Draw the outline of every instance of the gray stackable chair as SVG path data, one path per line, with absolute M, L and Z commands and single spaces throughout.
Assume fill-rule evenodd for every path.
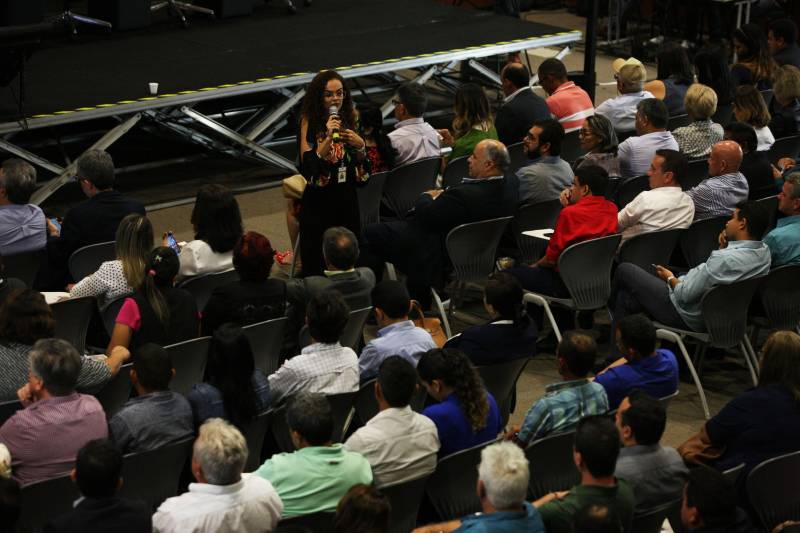
M 585 154 L 585 151 L 581 148 L 579 134 L 579 130 L 566 133 L 562 142 L 560 157 L 564 160 L 570 163 L 574 163 L 577 159 Z
M 186 395 L 190 392 L 193 385 L 203 381 L 211 337 L 200 337 L 164 347 L 169 352 L 175 371 L 175 375 L 170 383 L 170 390 Z
M 708 163 L 707 159 L 699 159 L 695 160 L 689 161 L 685 178 L 682 187 L 684 191 L 688 190 L 698 185 L 702 181 L 708 177 Z
M 46 249 L 44 249 L 8 255 L 2 258 L 4 267 L 2 275 L 6 278 L 15 278 L 25 283 L 26 287 L 32 287 L 42 261 L 46 254 Z
M 621 245 L 618 255 L 618 263 L 632 263 L 648 271 L 652 268 L 651 264 L 662 265 L 667 265 L 681 234 L 685 230 L 679 229 L 668 229 L 638 234 L 628 239 Z
M 442 175 L 442 187 L 443 189 L 460 184 L 465 177 L 469 177 L 468 166 L 468 162 L 469 156 L 462 156 L 449 161 Z
M 133 295 L 124 295 L 113 300 L 107 303 L 106 307 L 100 311 L 100 312 L 104 326 L 109 337 L 112 335 L 116 320 L 117 317 L 126 299 Z
M 779 200 L 777 195 L 773 194 L 756 200 L 756 202 L 763 206 L 767 211 L 770 217 L 769 221 L 769 225 L 767 231 L 769 231 L 776 226 L 776 222 L 778 211 Z
M 249 341 L 253 352 L 256 368 L 261 369 L 267 376 L 273 373 L 280 367 L 280 355 L 283 342 L 285 329 L 288 322 L 288 317 L 281 317 L 248 325 L 242 328 L 245 335 Z
M 667 131 L 674 131 L 675 129 L 689 125 L 692 121 L 688 114 L 684 114 L 680 115 L 669 116 L 668 120 Z
M 524 166 L 528 165 L 531 161 L 528 157 L 525 149 L 524 142 L 518 142 L 507 147 L 511 161 L 509 169 L 509 173 L 514 173 Z
M 74 251 L 70 256 L 68 262 L 68 266 L 71 277 L 76 282 L 97 271 L 102 263 L 116 259 L 115 240 L 82 247 Z
M 741 463 L 734 467 L 728 469 L 722 472 L 724 476 L 733 486 L 737 486 L 738 483 L 745 466 L 745 463 Z
M 378 378 L 374 378 L 362 383 L 356 396 L 354 403 L 355 413 L 358 418 L 360 423 L 364 425 L 379 412 L 379 408 L 375 394 L 375 384 Z
M 116 413 L 121 410 L 130 397 L 133 388 L 130 376 L 130 371 L 133 366 L 132 362 L 121 366 L 116 374 L 97 392 L 94 395 L 102 406 L 108 420 Z
M 530 473 L 528 498 L 535 500 L 551 492 L 567 490 L 580 483 L 580 474 L 574 463 L 573 450 L 575 435 L 574 430 L 548 436 L 529 443 L 525 449 L 525 455 L 528 460 Z
M 239 279 L 239 274 L 233 269 L 224 272 L 208 273 L 188 278 L 179 284 L 179 287 L 184 289 L 191 293 L 195 299 L 198 311 L 202 311 L 215 288 Z
M 418 160 L 414 162 L 402 165 L 391 170 L 384 184 L 383 193 L 383 200 L 398 219 L 405 219 L 407 213 L 414 205 L 420 194 L 434 188 L 437 174 L 441 164 L 441 158 L 437 156 Z
M 389 175 L 389 171 L 372 174 L 367 182 L 362 186 L 356 187 L 356 191 L 359 209 L 362 232 L 368 225 L 380 222 L 380 207 L 385 183 Z
M 769 108 L 773 98 L 773 93 L 772 89 L 765 89 L 767 90 L 762 90 L 760 91 L 766 105 L 768 109 Z
M 144 501 L 153 512 L 164 500 L 177 494 L 180 477 L 190 458 L 194 437 L 191 436 L 177 442 L 166 445 L 159 448 L 139 453 L 128 454 L 123 459 L 122 475 L 124 482 L 119 492 L 120 497 Z
M 648 175 L 644 175 L 626 180 L 618 186 L 615 196 L 615 202 L 620 210 L 622 209 L 642 192 L 650 190 L 649 179 Z
M 359 352 L 359 347 L 362 337 L 364 325 L 373 307 L 367 307 L 350 311 L 350 317 L 341 336 L 340 343 L 343 346 L 349 347 L 357 353 Z
M 76 298 L 70 298 L 50 305 L 55 322 L 55 337 L 63 339 L 69 342 L 77 349 L 79 354 L 84 354 L 86 349 L 86 340 L 90 322 L 97 305 L 95 297 L 91 296 Z
M 569 292 L 571 298 L 561 298 L 525 291 L 524 301 L 542 306 L 559 342 L 561 341 L 561 333 L 550 308 L 552 303 L 575 311 L 594 310 L 606 307 L 610 294 L 610 278 L 613 261 L 622 236 L 615 234 L 608 236 L 587 240 L 569 246 L 559 255 L 558 266 L 561 277 Z
M 547 241 L 543 239 L 522 235 L 523 231 L 542 229 L 554 229 L 562 207 L 559 199 L 549 201 L 524 205 L 518 208 L 511 222 L 511 227 L 519 252 L 519 261 L 523 263 L 531 263 L 537 261 L 545 252 L 547 245 Z
M 446 248 L 455 273 L 455 284 L 454 293 L 448 303 L 444 304 L 435 289 L 431 288 L 434 302 L 442 318 L 444 329 L 448 338 L 452 336 L 448 316 L 452 316 L 455 306 L 454 302 L 457 295 L 467 282 L 483 282 L 494 269 L 496 251 L 506 226 L 513 217 L 507 216 L 459 225 L 449 232 L 446 239 Z M 444 305 L 447 305 L 447 313 L 445 313 Z
M 767 326 L 771 329 L 784 329 L 796 331 L 800 322 L 800 292 L 796 287 L 797 280 L 800 279 L 800 264 L 787 265 L 772 269 L 764 279 L 759 289 L 759 294 L 767 319 Z
M 425 489 L 429 476 L 425 476 L 420 478 L 391 485 L 379 487 L 380 491 L 389 499 L 391 510 L 390 526 L 387 533 L 407 533 L 415 529 L 419 508 L 425 493 Z
M 0 427 L 12 416 L 19 410 L 23 409 L 22 403 L 18 400 L 7 400 L 9 401 L 0 402 Z
M 514 398 L 517 382 L 525 367 L 531 358 L 526 357 L 495 364 L 480 366 L 476 368 L 483 381 L 485 387 L 490 394 L 494 397 L 500 411 L 503 426 L 507 424 L 510 413 L 512 398 Z
M 269 424 L 269 431 L 275 444 L 276 444 L 279 452 L 293 452 L 295 448 L 290 436 L 288 425 L 286 418 L 286 411 L 287 403 L 285 402 L 274 409 Z
M 795 135 L 777 139 L 768 152 L 769 158 L 773 164 L 777 164 L 778 160 L 784 157 L 788 157 L 796 160 L 800 154 L 800 135 Z
M 747 311 L 751 300 L 763 278 L 758 277 L 723 285 L 719 285 L 707 291 L 701 299 L 702 315 L 706 325 L 706 333 L 698 332 L 671 327 L 655 322 L 658 338 L 677 344 L 686 363 L 699 394 L 705 418 L 711 418 L 704 391 L 692 359 L 689 355 L 683 340 L 689 338 L 697 342 L 697 349 L 695 353 L 699 362 L 707 347 L 727 348 L 738 347 L 744 358 L 754 384 L 757 385 L 757 357 L 747 336 Z
M 755 467 L 749 474 L 746 481 L 747 497 L 766 531 L 772 531 L 775 526 L 787 520 L 800 520 L 800 475 L 800 450 L 767 460 Z
M 245 465 L 244 472 L 252 472 L 261 466 L 261 453 L 266 434 L 270 425 L 272 415 L 274 411 L 269 409 L 259 414 L 259 415 L 247 424 L 242 433 L 246 440 L 248 447 L 248 458 Z
M 44 526 L 49 520 L 72 511 L 75 500 L 79 498 L 80 494 L 70 475 L 66 475 L 29 484 L 22 487 L 20 496 L 21 510 L 16 529 L 17 533 L 37 533 L 43 531 Z
M 719 248 L 718 238 L 720 233 L 724 228 L 726 223 L 730 217 L 724 216 L 720 216 L 696 221 L 680 235 L 679 241 L 682 252 L 687 263 L 688 267 L 692 268 L 705 262 L 713 251 Z
M 631 531 L 637 533 L 660 533 L 665 520 L 672 516 L 676 516 L 676 511 L 679 516 L 682 503 L 682 498 L 654 508 L 646 510 L 645 512 L 637 514 L 633 517 Z
M 478 471 L 482 450 L 497 441 L 489 441 L 485 443 L 449 455 L 439 460 L 435 471 L 429 478 L 425 490 L 429 500 L 442 521 L 459 518 L 481 510 L 481 506 L 476 490 Z

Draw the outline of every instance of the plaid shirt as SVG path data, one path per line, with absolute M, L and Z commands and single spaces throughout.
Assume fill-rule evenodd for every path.
M 347 347 L 342 347 L 339 342 L 333 344 L 317 343 L 303 348 L 301 354 L 286 361 L 282 367 L 269 377 L 269 387 L 273 405 L 277 405 L 292 394 L 299 391 L 329 395 L 357 391 L 359 387 L 359 370 L 358 359 L 354 351 Z
M 545 390 L 545 395 L 534 404 L 528 411 L 518 437 L 519 441 L 526 443 L 542 438 L 550 434 L 566 431 L 570 429 L 586 416 L 606 413 L 608 409 L 608 400 L 605 390 L 600 384 L 582 379 L 557 383 L 548 385 Z

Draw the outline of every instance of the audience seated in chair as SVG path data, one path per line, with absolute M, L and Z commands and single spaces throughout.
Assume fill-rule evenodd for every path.
M 800 68 L 792 65 L 785 65 L 777 69 L 773 90 L 773 112 L 769 127 L 776 139 L 800 134 Z
M 663 149 L 678 150 L 678 145 L 671 132 L 666 131 L 668 116 L 665 104 L 660 100 L 653 98 L 646 98 L 638 102 L 635 123 L 636 136 L 629 137 L 618 146 L 618 154 L 621 176 L 624 180 L 643 175 L 647 172 L 656 150 Z
M 497 272 L 490 275 L 484 289 L 484 306 L 492 321 L 488 324 L 469 327 L 460 334 L 448 340 L 444 347 L 460 349 L 474 365 L 488 365 L 502 363 L 515 359 L 531 357 L 535 356 L 538 331 L 536 325 L 525 313 L 523 301 L 523 291 L 518 279 L 506 272 Z
M 283 316 L 286 312 L 287 290 L 286 283 L 282 280 L 269 277 L 274 261 L 274 251 L 267 237 L 255 232 L 246 232 L 236 243 L 233 249 L 233 265 L 240 279 L 214 288 L 202 312 L 201 327 L 203 336 L 211 336 L 218 327 L 225 323 L 230 322 L 243 326 Z
M 302 349 L 301 354 L 288 360 L 273 374 L 268 377 L 271 402 L 276 405 L 300 390 L 311 393 L 334 394 L 358 391 L 359 375 L 358 358 L 354 351 L 348 347 L 343 347 L 339 341 L 349 318 L 349 310 L 341 294 L 336 291 L 324 291 L 312 296 L 307 308 L 307 322 L 312 344 Z
M 39 206 L 29 203 L 30 198 L 37 186 L 36 182 L 37 176 L 35 168 L 27 162 L 20 159 L 8 159 L 3 162 L 0 168 L 0 252 L 4 255 L 10 255 L 43 249 L 46 244 L 47 236 L 45 215 Z
M 618 229 L 622 234 L 622 242 L 635 235 L 660 230 L 689 228 L 694 218 L 694 202 L 682 189 L 682 183 L 685 179 L 687 170 L 687 161 L 684 155 L 674 150 L 658 149 L 647 172 L 650 189 L 639 194 L 618 212 Z
M 221 419 L 210 419 L 201 426 L 193 447 L 191 470 L 196 482 L 189 485 L 188 492 L 168 499 L 162 503 L 153 517 L 153 533 L 181 533 L 189 531 L 212 531 L 221 533 L 273 531 L 285 507 L 272 484 L 260 476 L 242 473 L 248 454 L 247 442 L 238 429 Z
M 755 200 L 770 196 L 777 192 L 772 165 L 766 151 L 760 151 L 756 149 L 757 138 L 755 130 L 751 126 L 738 122 L 734 122 L 727 125 L 724 130 L 724 139 L 734 141 L 742 148 L 743 157 L 739 170 L 744 176 L 748 185 L 748 197 Z
M 800 216 L 800 170 L 791 173 L 784 179 L 784 183 L 778 197 L 779 201 L 778 210 L 785 216 L 777 220 L 777 227 L 769 232 L 764 238 L 764 242 L 769 248 L 771 255 L 773 268 L 789 264 L 795 264 L 800 263 Z
M 525 151 L 530 163 L 516 171 L 516 176 L 519 182 L 519 202 L 529 204 L 553 200 L 557 199 L 561 191 L 571 183 L 573 176 L 573 171 L 568 163 L 560 157 L 562 144 L 564 137 L 564 129 L 556 120 L 549 118 L 536 120 L 528 131 L 524 138 Z
M 423 355 L 417 367 L 418 374 L 429 396 L 438 402 L 425 408 L 422 413 L 435 422 L 441 447 L 439 454 L 442 457 L 495 439 L 502 429 L 501 415 L 494 397 L 486 390 L 478 373 L 463 353 L 455 349 L 432 349 Z
M 585 416 L 602 414 L 608 412 L 608 400 L 604 387 L 586 378 L 594 366 L 597 355 L 597 344 L 591 336 L 582 332 L 570 331 L 565 333 L 556 351 L 556 367 L 563 381 L 546 386 L 544 396 L 535 402 L 526 413 L 522 427 L 513 426 L 507 434 L 507 438 L 514 440 L 523 446 L 549 435 L 569 431 Z
M 727 140 L 718 143 L 713 146 L 708 161 L 708 167 L 709 177 L 687 192 L 694 202 L 695 206 L 695 220 L 729 215 L 738 203 L 745 201 L 749 194 L 749 186 L 745 176 L 739 171 L 743 156 L 742 149 L 736 142 Z
M 415 367 L 422 354 L 438 346 L 426 330 L 416 326 L 409 318 L 411 302 L 406 286 L 397 280 L 385 280 L 375 286 L 371 294 L 376 319 L 379 329 L 376 337 L 366 344 L 359 357 L 359 363 L 361 382 L 366 381 L 375 377 L 383 361 L 389 356 L 398 355 L 405 359 Z
M 572 165 L 573 170 L 584 166 L 595 165 L 604 168 L 610 177 L 619 178 L 620 174 L 619 161 L 617 153 L 618 144 L 618 138 L 610 121 L 602 115 L 594 115 L 587 118 L 579 131 L 580 148 L 586 153 L 576 159 Z M 564 186 L 569 186 L 569 181 Z
M 449 231 L 462 224 L 512 215 L 517 204 L 518 186 L 513 176 L 508 175 L 510 157 L 504 145 L 494 140 L 484 140 L 477 144 L 469 161 L 470 180 L 446 190 L 432 190 L 422 194 L 415 204 L 413 217 L 409 220 L 368 225 L 365 232 L 364 261 L 376 273 L 383 272 L 383 261 L 391 262 L 407 276 L 407 284 L 411 298 L 418 301 L 423 309 L 429 309 L 431 300 L 430 286 L 442 286 L 445 268 L 444 241 Z
M 619 517 L 613 508 L 606 505 L 587 505 L 580 510 L 573 516 L 572 523 L 572 532 L 591 533 L 623 533 L 623 527 Z
M 374 392 L 380 412 L 349 437 L 344 444 L 344 449 L 362 454 L 370 463 L 376 485 L 380 487 L 409 481 L 430 475 L 436 468 L 437 456 L 440 446 L 436 425 L 427 417 L 414 412 L 409 405 L 418 387 L 416 370 L 409 361 L 399 356 L 391 356 L 382 361 L 374 388 Z
M 501 87 L 505 98 L 496 115 L 495 124 L 499 140 L 507 146 L 522 142 L 530 126 L 535 121 L 550 118 L 550 112 L 544 99 L 534 93 L 530 87 L 530 74 L 526 66 L 520 63 L 509 63 L 500 71 Z
M 60 229 L 47 220 L 48 239 L 47 244 L 47 257 L 37 275 L 35 287 L 40 290 L 62 291 L 70 281 L 68 262 L 72 253 L 83 246 L 114 240 L 118 225 L 125 216 L 133 213 L 145 215 L 145 208 L 141 202 L 129 198 L 114 189 L 114 162 L 106 151 L 91 149 L 78 158 L 75 174 L 82 191 L 90 199 L 72 208 L 64 218 Z
M 283 502 L 283 518 L 325 511 L 335 511 L 339 501 L 354 484 L 372 484 L 373 476 L 369 462 L 360 454 L 344 449 L 342 444 L 332 444 L 333 418 L 330 403 L 323 395 L 299 392 L 290 399 L 286 412 L 287 421 L 292 441 L 298 451 L 273 455 L 253 474 L 271 481 Z
M 694 533 L 750 533 L 755 531 L 745 512 L 737 506 L 737 496 L 733 486 L 721 473 L 708 468 L 700 468 L 689 470 L 688 479 L 684 489 L 681 510 L 681 519 L 684 526 Z
M 73 510 L 50 521 L 44 528 L 49 533 L 101 533 L 112 531 L 123 533 L 150 533 L 152 529 L 151 511 L 140 501 L 118 498 L 117 493 L 123 482 L 122 475 L 123 456 L 108 439 L 97 439 L 88 442 L 78 452 L 71 475 L 83 498 L 77 501 Z
M 337 506 L 333 524 L 333 533 L 349 533 L 361 532 L 365 533 L 389 531 L 390 519 L 392 515 L 391 503 L 388 498 L 372 485 L 358 484 L 352 486 L 342 498 Z
M 637 388 L 656 398 L 662 398 L 677 392 L 679 380 L 679 368 L 674 354 L 666 349 L 656 349 L 656 329 L 652 322 L 643 314 L 635 314 L 624 317 L 616 323 L 615 344 L 622 357 L 596 376 L 595 381 L 603 386 L 607 395 L 610 410 L 616 410 L 624 398 Z
M 254 357 L 251 345 L 240 326 L 227 322 L 215 330 L 209 348 L 205 382 L 193 385 L 187 399 L 191 405 L 196 428 L 210 418 L 220 418 L 225 419 L 239 428 L 243 428 L 270 406 L 270 395 L 269 382 L 263 371 L 255 367 Z
M 488 446 L 481 451 L 481 461 L 478 467 L 477 493 L 481 503 L 482 512 L 466 516 L 461 519 L 414 529 L 414 533 L 460 532 L 513 532 L 544 533 L 545 529 L 540 515 L 536 508 L 525 500 L 527 493 L 530 471 L 528 462 L 522 450 L 511 443 L 502 442 Z
M 676 129 L 672 132 L 681 152 L 690 159 L 706 158 L 709 154 L 712 146 L 723 139 L 723 129 L 721 125 L 712 121 L 712 118 L 716 112 L 717 104 L 717 95 L 711 87 L 698 83 L 690 86 L 685 94 L 685 108 L 692 122 L 685 126 Z
M 797 42 L 798 36 L 798 29 L 796 23 L 789 18 L 783 18 L 770 21 L 767 37 L 767 42 L 774 59 L 778 65 L 782 66 L 787 64 L 800 68 L 800 47 Z
M 678 450 L 686 461 L 692 463 L 707 462 L 721 472 L 744 463 L 743 477 L 754 467 L 765 460 L 800 449 L 800 412 L 797 407 L 800 394 L 800 334 L 788 331 L 776 331 L 768 338 L 762 349 L 758 386 L 736 396 L 717 414 L 705 423 L 698 434 L 680 446 Z
M 169 390 L 169 384 L 175 373 L 169 353 L 162 347 L 150 343 L 141 346 L 136 350 L 130 376 L 136 396 L 128 400 L 122 408 L 109 420 L 109 437 L 123 454 L 144 452 L 182 440 L 193 435 L 192 411 L 189 403 L 183 395 Z
M 75 298 L 93 296 L 97 298 L 99 307 L 103 309 L 113 300 L 133 293 L 141 288 L 146 274 L 145 265 L 154 243 L 152 224 L 146 216 L 131 213 L 121 220 L 117 229 L 115 240 L 116 260 L 103 262 L 96 271 L 68 288 L 70 297 Z
M 635 496 L 637 513 L 644 512 L 681 498 L 688 470 L 681 457 L 674 448 L 659 445 L 666 427 L 667 415 L 665 405 L 657 399 L 640 390 L 634 390 L 621 403 L 615 415 L 616 424 L 619 431 L 622 445 L 616 465 L 615 476 L 624 479 L 630 484 Z
M 581 483 L 568 491 L 549 494 L 532 503 L 540 511 L 547 533 L 572 533 L 571 525 L 573 517 L 585 506 L 594 504 L 609 506 L 619 517 L 625 533 L 633 533 L 631 525 L 635 503 L 634 495 L 630 485 L 623 479 L 616 478 L 614 472 L 619 450 L 619 433 L 613 422 L 605 415 L 594 415 L 583 418 L 577 425 L 574 450 L 574 461 L 581 475 Z M 537 465 L 533 465 L 534 472 Z
M 753 85 L 738 86 L 735 93 L 733 109 L 735 120 L 753 128 L 756 134 L 757 144 L 750 149 L 754 151 L 767 152 L 775 142 L 775 138 L 768 126 L 771 116 L 762 93 Z M 729 123 L 724 129 L 731 125 Z
M 442 129 L 436 130 L 442 138 L 441 145 L 451 147 L 452 151 L 443 158 L 441 169 L 443 173 L 448 162 L 458 158 L 471 155 L 477 143 L 485 139 L 499 139 L 493 123 L 491 106 L 484 90 L 479 84 L 469 82 L 459 86 L 455 94 L 453 112 L 454 116 L 451 126 L 452 132 L 448 129 Z
M 546 102 L 551 114 L 563 127 L 566 133 L 579 129 L 587 117 L 594 114 L 594 107 L 592 101 L 587 92 L 572 81 L 568 81 L 566 68 L 563 62 L 556 58 L 548 58 L 540 64 L 537 71 L 540 85 L 548 95 Z
M 618 321 L 628 315 L 643 312 L 656 321 L 671 327 L 696 331 L 705 331 L 705 323 L 702 316 L 702 297 L 709 290 L 718 285 L 723 285 L 767 274 L 771 263 L 770 251 L 766 244 L 760 241 L 769 224 L 769 216 L 765 208 L 756 202 L 748 201 L 737 206 L 719 237 L 720 248 L 712 252 L 708 260 L 678 277 L 665 267 L 656 265 L 655 275 L 631 263 L 623 263 L 617 268 L 612 285 L 609 306 L 613 312 L 614 320 Z
M 52 311 L 41 294 L 28 288 L 12 292 L 0 310 L 0 397 L 0 401 L 7 401 L 17 399 L 17 390 L 28 382 L 29 367 L 29 352 L 38 340 L 54 337 L 55 325 Z M 89 357 L 80 357 L 79 370 L 76 386 L 79 390 L 97 391 L 112 378 L 130 355 L 126 348 L 118 347 L 111 351 L 107 358 Z
M 174 286 L 179 267 L 179 260 L 175 251 L 168 247 L 158 247 L 149 254 L 145 267 L 146 273 L 142 286 L 132 297 L 126 298 L 117 316 L 107 351 L 109 354 L 117 346 L 130 347 L 134 353 L 139 346 L 152 342 L 161 345 L 168 345 L 196 338 L 199 331 L 199 322 L 195 299 L 188 291 Z
M 637 111 L 637 105 L 641 100 L 655 97 L 648 91 L 643 89 L 647 76 L 646 67 L 637 59 L 632 57 L 626 60 L 620 59 L 615 60 L 612 65 L 615 74 L 616 86 L 619 96 L 608 99 L 596 107 L 595 113 L 605 117 L 610 121 L 616 131 L 621 132 L 631 132 L 635 130 L 635 123 Z
M 17 392 L 24 409 L 17 412 L 0 427 L 0 443 L 6 446 L 11 454 L 13 477 L 22 485 L 55 477 L 69 472 L 73 465 L 78 450 L 90 440 L 107 437 L 108 429 L 103 408 L 95 397 L 76 393 L 75 388 L 81 368 L 81 357 L 73 346 L 61 339 L 44 339 L 36 342 L 30 352 L 30 368 L 28 382 Z
M 395 166 L 413 162 L 420 159 L 440 156 L 440 135 L 423 118 L 427 105 L 427 97 L 423 86 L 413 82 L 403 83 L 398 89 L 397 96 L 393 99 L 394 109 L 394 115 L 398 122 L 394 125 L 396 129 L 388 134 L 390 142 L 395 151 Z

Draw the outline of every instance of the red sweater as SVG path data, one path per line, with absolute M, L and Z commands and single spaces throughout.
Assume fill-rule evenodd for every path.
M 546 252 L 546 258 L 556 264 L 561 253 L 570 245 L 582 241 L 617 233 L 617 218 L 618 210 L 616 205 L 600 196 L 590 196 L 583 198 L 575 204 L 563 208 L 558 218 L 554 232 L 550 239 Z

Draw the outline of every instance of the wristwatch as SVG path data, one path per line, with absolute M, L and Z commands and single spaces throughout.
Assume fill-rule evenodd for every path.
M 671 288 L 671 280 L 676 279 L 676 277 L 674 276 L 669 276 L 666 281 L 666 282 Z

